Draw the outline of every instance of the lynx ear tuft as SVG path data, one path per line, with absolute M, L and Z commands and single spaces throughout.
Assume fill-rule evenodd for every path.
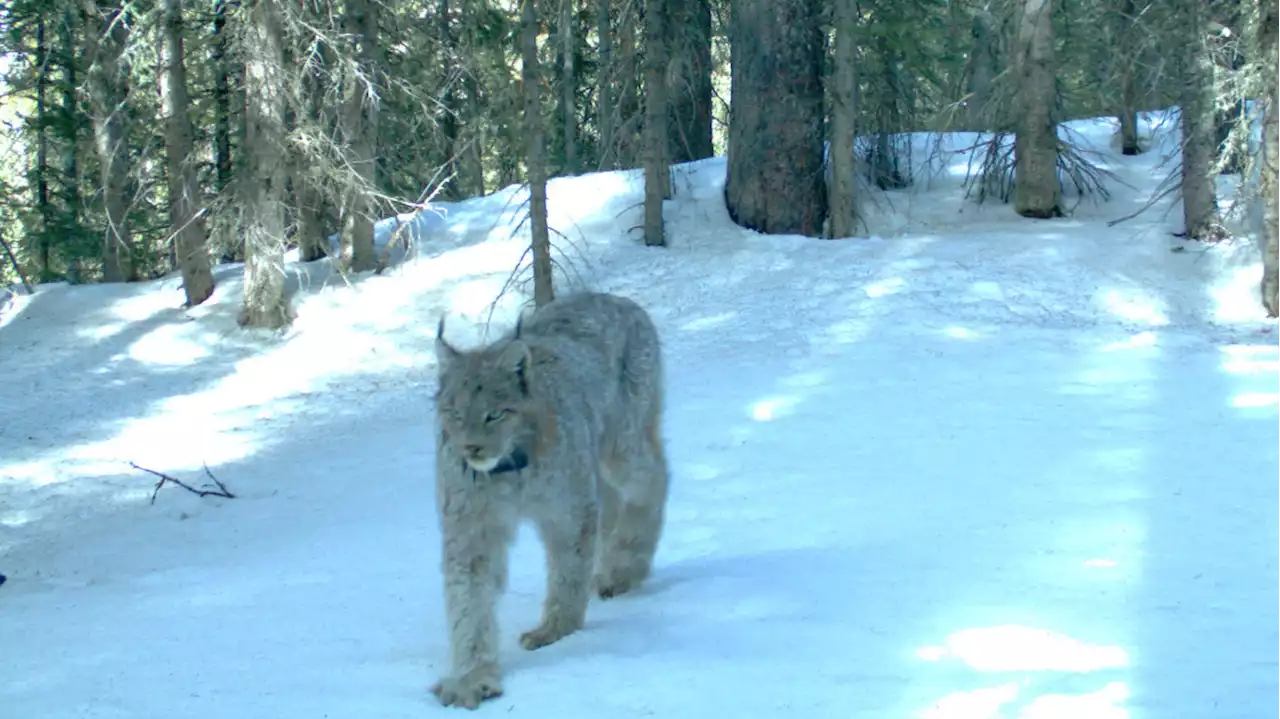
M 438 324 L 435 344 L 436 352 L 438 361 L 442 364 L 446 364 L 457 359 L 460 353 L 444 339 L 445 319 L 443 315 Z

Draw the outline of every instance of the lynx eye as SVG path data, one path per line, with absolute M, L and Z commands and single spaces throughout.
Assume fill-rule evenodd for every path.
M 510 411 L 505 409 L 491 411 L 486 417 L 486 422 L 493 423 L 500 421 L 505 418 L 510 414 Z

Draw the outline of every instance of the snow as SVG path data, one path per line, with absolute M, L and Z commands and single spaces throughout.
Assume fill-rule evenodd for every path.
M 1262 315 L 1256 295 L 1261 262 L 1251 236 L 1212 246 L 1180 241 L 1176 199 L 1111 228 L 1107 223 L 1140 207 L 1160 179 L 1160 152 L 1122 158 L 1110 120 L 1071 124 L 1120 180 L 1109 203 L 1083 202 L 1067 220 L 1022 220 L 1006 205 L 975 206 L 963 200 L 964 137 L 916 138 L 917 186 L 868 199 L 869 238 L 835 241 L 757 235 L 731 225 L 722 206 L 723 157 L 679 167 L 667 211 L 670 248 L 643 248 L 638 233 L 642 180 L 636 171 L 553 180 L 548 199 L 563 258 L 561 287 L 588 286 L 632 296 L 651 310 L 663 334 L 669 385 L 666 427 L 674 484 L 655 576 L 638 595 L 592 604 L 585 630 L 533 654 L 519 649 L 514 637 L 536 623 L 542 595 L 541 551 L 531 531 L 521 533 L 500 612 L 506 694 L 480 708 L 484 715 L 983 719 L 1277 717 L 1279 575 L 1278 325 Z M 217 267 L 218 290 L 205 306 L 183 311 L 178 277 L 127 286 L 44 286 L 0 310 L 0 573 L 0 715 L 7 717 L 417 717 L 446 713 L 427 691 L 447 662 L 431 478 L 432 336 L 445 312 L 451 341 L 468 345 L 511 323 L 529 291 L 527 273 L 495 304 L 526 242 L 515 230 L 522 193 L 514 189 L 380 224 L 380 248 L 395 224 L 406 221 L 415 241 L 386 274 L 340 278 L 326 261 L 289 265 L 298 322 L 282 334 L 237 329 L 241 267 Z M 206 466 L 238 496 L 206 499 L 155 482 L 129 461 L 200 485 Z M 1143 126 L 1168 153 L 1170 126 L 1151 116 Z

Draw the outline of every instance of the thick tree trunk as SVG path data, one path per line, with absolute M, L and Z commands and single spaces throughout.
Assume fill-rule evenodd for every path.
M 90 65 L 87 78 L 92 116 L 95 146 L 101 168 L 101 184 L 106 220 L 102 253 L 102 279 L 106 282 L 123 282 L 134 278 L 131 232 L 127 215 L 128 204 L 130 160 L 126 103 L 129 90 L 124 55 L 129 35 L 121 7 L 90 0 L 83 0 L 83 8 L 86 19 L 86 43 Z
M 597 110 L 596 114 L 599 142 L 597 167 L 601 170 L 612 170 L 615 166 L 614 130 L 617 110 L 614 98 L 615 68 L 614 64 L 613 39 L 612 0 L 598 0 L 596 14 L 598 43 L 597 54 Z
M 1280 212 L 1280 99 L 1277 92 L 1277 76 L 1280 71 L 1280 53 L 1277 42 L 1277 27 L 1280 21 L 1275 0 L 1258 0 L 1257 62 L 1263 79 L 1264 97 L 1263 142 L 1260 173 L 1264 222 L 1263 231 L 1264 235 L 1263 272 L 1261 291 L 1263 304 L 1270 317 L 1280 316 Z
M 162 66 L 159 73 L 161 99 L 166 119 L 166 149 L 171 231 L 176 234 L 175 243 L 177 263 L 182 275 L 187 307 L 199 305 L 213 293 L 214 284 L 208 251 L 202 201 L 193 162 L 193 132 L 188 110 L 190 106 L 186 84 L 182 7 L 181 0 L 163 0 Z
M 644 27 L 645 57 L 645 161 L 644 240 L 647 246 L 662 246 L 666 244 L 663 223 L 663 202 L 669 194 L 668 104 L 666 75 L 667 61 L 667 0 L 645 0 L 645 23 Z
M 732 64 L 731 90 L 733 99 L 729 131 L 725 200 L 730 217 L 741 226 L 764 233 L 822 236 L 828 209 L 823 157 L 824 115 L 821 69 L 824 49 L 819 0 L 737 0 L 732 5 L 731 40 Z
M 369 0 L 347 0 L 342 29 L 356 42 L 355 63 L 347 63 L 342 114 L 342 125 L 350 164 L 356 176 L 349 179 L 349 198 L 344 209 L 340 239 L 341 259 L 351 271 L 360 272 L 374 269 L 377 265 L 374 243 L 374 215 L 376 208 L 373 199 L 376 188 L 376 146 L 378 117 L 376 94 L 370 87 L 376 80 L 377 26 L 377 3 Z
M 1177 12 L 1182 48 L 1179 54 L 1182 76 L 1179 81 L 1182 140 L 1182 163 L 1181 186 L 1186 237 L 1203 240 L 1218 238 L 1222 232 L 1217 210 L 1213 168 L 1216 152 L 1214 110 L 1213 65 L 1206 33 L 1206 16 L 1202 0 L 1182 0 Z
M 1016 117 L 1015 156 L 1015 211 L 1025 217 L 1048 218 L 1061 216 L 1060 186 L 1057 176 L 1058 142 L 1055 117 L 1056 93 L 1056 61 L 1054 52 L 1053 17 L 1055 0 L 1023 0 L 1017 31 L 1015 64 L 1020 111 Z
M 668 134 L 672 163 L 680 163 L 703 159 L 713 156 L 712 130 L 711 8 L 709 0 L 666 0 L 668 8 L 667 33 L 670 70 L 665 73 L 671 85 L 668 89 L 668 100 L 671 109 Z
M 530 189 L 530 215 L 532 260 L 534 279 L 534 297 L 536 306 L 543 306 L 554 299 L 547 214 L 545 141 L 541 109 L 540 86 L 541 81 L 537 45 L 538 24 L 534 0 L 521 0 L 521 22 L 520 39 L 522 62 L 522 80 L 524 96 L 524 117 L 527 146 L 526 164 Z
M 239 320 L 243 326 L 277 329 L 291 322 L 292 313 L 285 295 L 285 188 L 287 176 L 284 151 L 287 84 L 285 80 L 283 34 L 277 0 L 252 0 L 244 36 L 245 70 L 245 140 L 247 176 L 237 183 L 246 217 L 245 236 L 244 305 Z
M 834 43 L 831 98 L 830 147 L 832 180 L 830 187 L 830 238 L 850 237 L 855 235 L 857 219 L 855 194 L 856 190 L 855 145 L 857 109 L 856 104 L 857 82 L 856 50 L 857 0 L 833 0 Z

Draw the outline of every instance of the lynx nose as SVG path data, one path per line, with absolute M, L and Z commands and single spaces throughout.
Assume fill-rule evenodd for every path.
M 479 457 L 483 450 L 483 446 L 476 444 L 467 444 L 462 448 L 468 458 L 473 459 Z

